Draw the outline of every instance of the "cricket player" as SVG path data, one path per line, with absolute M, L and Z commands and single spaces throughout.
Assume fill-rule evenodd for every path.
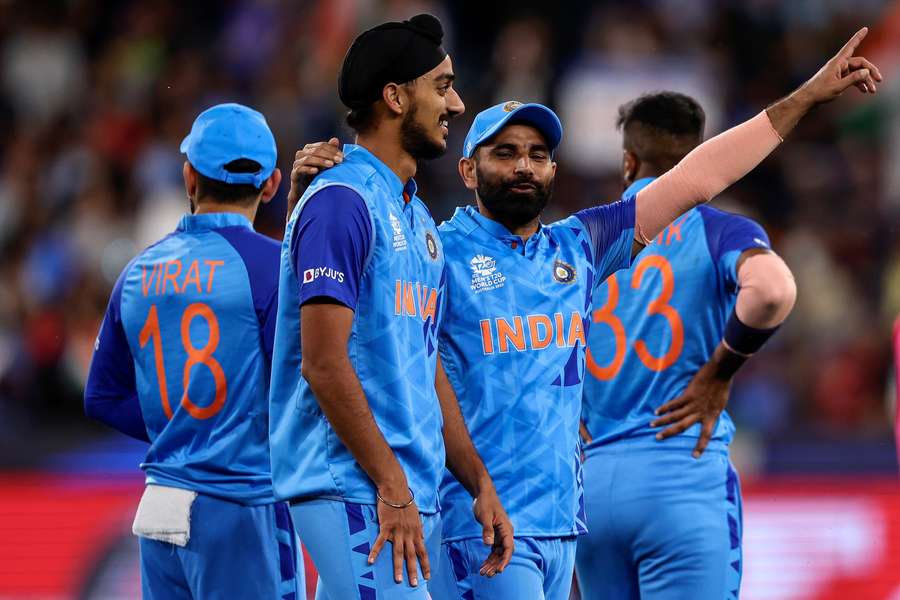
M 240 104 L 220 104 L 200 113 L 181 146 L 185 187 L 193 214 L 183 216 L 175 231 L 141 253 L 126 266 L 114 288 L 97 341 L 85 391 L 85 413 L 128 435 L 151 443 L 142 466 L 147 484 L 133 527 L 140 540 L 143 598 L 156 599 L 298 599 L 305 589 L 296 572 L 298 550 L 287 504 L 273 499 L 267 430 L 269 377 L 276 316 L 279 244 L 253 231 L 252 223 L 259 205 L 272 199 L 280 183 L 274 138 L 262 114 Z
M 580 445 L 578 435 L 587 333 L 595 284 L 615 271 L 630 266 L 631 259 L 676 218 L 722 191 L 764 159 L 812 106 L 832 98 L 857 81 L 875 87 L 868 62 L 856 64 L 844 72 L 836 57 L 802 88 L 749 121 L 707 142 L 656 182 L 614 204 L 586 209 L 558 223 L 543 226 L 539 217 L 550 198 L 556 165 L 552 158 L 563 134 L 557 115 L 542 105 L 505 102 L 478 113 L 469 132 L 458 168 L 465 186 L 475 192 L 475 207 L 460 208 L 440 229 L 447 260 L 447 303 L 439 336 L 441 359 L 453 390 L 439 389 L 439 394 L 455 393 L 478 452 L 483 457 L 515 529 L 516 547 L 507 570 L 493 578 L 479 577 L 487 550 L 478 541 L 479 529 L 468 512 L 459 484 L 448 475 L 441 488 L 444 551 L 434 598 L 568 599 L 575 559 L 576 536 L 585 532 L 581 490 Z M 301 152 L 294 169 L 305 173 L 325 168 L 339 156 L 333 144 L 313 144 Z M 863 34 L 861 30 L 842 52 L 849 57 Z
M 270 429 L 273 477 L 277 497 L 290 500 L 296 528 L 319 572 L 319 599 L 429 598 L 431 566 L 439 556 L 441 529 L 438 489 L 445 465 L 466 485 L 468 509 L 488 552 L 483 565 L 487 575 L 503 569 L 512 552 L 512 529 L 485 468 L 473 446 L 454 397 L 436 395 L 436 385 L 447 385 L 437 352 L 437 330 L 444 313 L 445 253 L 429 210 L 418 197 L 414 177 L 418 161 L 438 157 L 445 151 L 449 121 L 465 109 L 454 87 L 452 61 L 442 47 L 442 24 L 431 15 L 420 15 L 403 22 L 382 24 L 359 35 L 345 57 L 339 77 L 339 96 L 350 111 L 346 120 L 358 133 L 356 145 L 348 145 L 340 164 L 318 176 L 293 208 L 282 247 L 279 301 L 273 368 Z
M 725 409 L 733 373 L 774 333 L 793 307 L 796 289 L 790 270 L 772 250 L 765 231 L 750 219 L 700 205 L 666 228 L 640 256 L 636 265 L 607 279 L 595 292 L 583 402 L 585 448 L 584 481 L 589 534 L 579 539 L 576 570 L 582 598 L 737 598 L 741 572 L 741 500 L 737 476 L 728 459 L 728 446 L 735 428 Z M 625 197 L 632 195 L 671 168 L 702 141 L 705 115 L 695 100 L 680 94 L 664 92 L 645 95 L 619 108 L 618 126 L 623 132 Z M 672 424 L 660 433 L 661 424 Z

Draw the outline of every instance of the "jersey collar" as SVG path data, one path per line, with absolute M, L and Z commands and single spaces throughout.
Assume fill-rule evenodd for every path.
M 522 255 L 529 256 L 536 250 L 545 236 L 545 229 L 541 224 L 536 232 L 525 241 L 519 236 L 512 234 L 503 224 L 481 215 L 475 206 L 469 205 L 465 207 L 458 207 L 451 221 L 455 223 L 457 227 L 467 234 L 471 234 L 475 232 L 481 232 L 484 237 L 488 237 L 498 241 L 504 246 Z
M 204 231 L 229 227 L 241 226 L 253 230 L 253 225 L 245 216 L 235 213 L 206 213 L 197 215 L 187 214 L 182 217 L 177 227 L 177 231 L 183 231 L 187 232 L 196 231 Z
M 386 183 L 391 193 L 392 198 L 409 201 L 417 194 L 417 185 L 414 179 L 410 178 L 405 185 L 400 179 L 384 162 L 362 146 L 354 144 L 344 144 L 344 151 L 346 157 L 352 155 L 357 159 L 373 167 Z
M 648 185 L 655 180 L 655 177 L 646 177 L 635 181 L 627 188 L 623 194 L 623 198 L 635 195 L 642 189 Z

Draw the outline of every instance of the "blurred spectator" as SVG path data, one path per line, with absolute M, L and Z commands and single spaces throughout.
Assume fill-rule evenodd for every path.
M 874 26 L 867 45 L 889 78 L 873 104 L 846 98 L 818 110 L 792 136 L 793 140 L 727 194 L 735 208 L 756 211 L 799 280 L 799 304 L 773 345 L 750 363 L 736 385 L 732 402 L 739 430 L 746 429 L 747 462 L 765 466 L 765 448 L 786 434 L 847 440 L 890 435 L 890 419 L 882 400 L 888 374 L 890 322 L 900 310 L 900 247 L 896 223 L 900 212 L 900 113 L 895 108 L 900 91 L 900 3 L 881 0 L 835 0 L 819 3 L 647 0 L 599 3 L 411 0 L 260 0 L 123 2 L 33 0 L 0 4 L 0 246 L 0 455 L 11 464 L 40 461 L 40 447 L 56 447 L 99 432 L 80 417 L 80 389 L 108 294 L 123 266 L 136 252 L 174 227 L 187 206 L 182 187 L 180 142 L 197 112 L 218 101 L 238 101 L 254 105 L 266 114 L 278 141 L 281 169 L 288 173 L 297 146 L 336 135 L 350 142 L 335 88 L 336 71 L 351 37 L 364 26 L 429 10 L 444 20 L 467 113 L 451 125 L 448 157 L 422 165 L 417 180 L 438 221 L 472 197 L 459 183 L 455 162 L 472 116 L 487 105 L 505 99 L 548 102 L 558 108 L 566 126 L 550 219 L 620 194 L 620 135 L 614 127 L 617 106 L 648 90 L 673 89 L 695 96 L 707 110 L 707 136 L 754 113 L 804 79 L 862 23 Z M 257 228 L 279 238 L 284 224 L 284 191 L 258 215 Z

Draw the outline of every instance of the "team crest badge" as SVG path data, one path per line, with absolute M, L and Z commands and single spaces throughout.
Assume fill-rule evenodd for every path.
M 517 101 L 511 101 L 504 104 L 503 109 L 506 112 L 511 112 L 517 109 L 522 106 L 522 103 Z
M 436 241 L 434 237 L 429 230 L 425 235 L 426 248 L 430 257 L 435 261 L 438 257 L 438 249 Z
M 576 270 L 570 265 L 558 260 L 554 262 L 553 271 L 553 275 L 555 280 L 560 283 L 567 284 L 573 283 L 576 279 Z

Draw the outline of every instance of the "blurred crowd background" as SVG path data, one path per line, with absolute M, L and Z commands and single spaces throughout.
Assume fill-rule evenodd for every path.
M 730 406 L 740 431 L 735 453 L 745 472 L 895 471 L 889 333 L 900 306 L 900 60 L 900 3 L 883 0 L 631 0 L 627 2 L 424 0 L 90 1 L 0 0 L 0 433 L 0 466 L 26 468 L 112 433 L 82 417 L 82 388 L 96 335 L 112 285 L 128 259 L 172 228 L 186 208 L 178 146 L 198 111 L 214 103 L 239 100 L 265 113 L 278 140 L 281 168 L 287 173 L 297 147 L 335 135 L 352 142 L 336 93 L 336 72 L 352 37 L 366 26 L 427 11 L 442 17 L 467 114 L 452 122 L 449 155 L 423 166 L 417 180 L 438 221 L 449 216 L 454 206 L 471 202 L 456 173 L 456 161 L 471 117 L 489 104 L 510 99 L 545 102 L 558 110 L 566 127 L 550 220 L 591 204 L 615 200 L 621 192 L 619 135 L 613 125 L 617 106 L 644 91 L 672 89 L 698 97 L 709 115 L 707 136 L 749 117 L 805 80 L 862 24 L 873 28 L 861 51 L 880 64 L 888 82 L 871 101 L 849 96 L 819 109 L 757 170 L 715 203 L 760 219 L 799 280 L 799 305 L 777 338 L 742 372 Z M 285 216 L 285 188 L 257 217 L 257 229 L 280 240 Z
M 173 228 L 187 208 L 178 147 L 197 113 L 215 103 L 238 100 L 265 113 L 278 140 L 281 168 L 287 174 L 297 147 L 333 136 L 352 142 L 336 92 L 337 70 L 352 37 L 367 26 L 428 11 L 442 18 L 467 112 L 452 123 L 448 156 L 422 166 L 417 180 L 438 221 L 472 200 L 459 182 L 455 163 L 473 115 L 493 103 L 510 100 L 545 102 L 559 111 L 566 128 L 549 222 L 585 206 L 616 200 L 622 192 L 620 137 L 614 126 L 617 106 L 644 92 L 670 88 L 696 97 L 706 109 L 710 136 L 751 116 L 804 81 L 863 24 L 872 29 L 860 51 L 878 64 L 887 79 L 874 99 L 851 93 L 813 113 L 761 167 L 713 203 L 760 220 L 799 281 L 799 303 L 783 329 L 740 374 L 729 406 L 739 428 L 732 452 L 746 486 L 745 597 L 770 600 L 900 597 L 900 490 L 892 425 L 895 413 L 889 337 L 900 299 L 900 0 L 583 0 L 244 0 L 198 1 L 0 0 L 0 598 L 137 598 L 136 543 L 128 531 L 142 483 L 137 467 L 145 446 L 88 421 L 82 414 L 82 388 L 102 315 L 115 279 L 129 258 Z M 285 216 L 286 186 L 258 215 L 257 229 L 280 240 Z

